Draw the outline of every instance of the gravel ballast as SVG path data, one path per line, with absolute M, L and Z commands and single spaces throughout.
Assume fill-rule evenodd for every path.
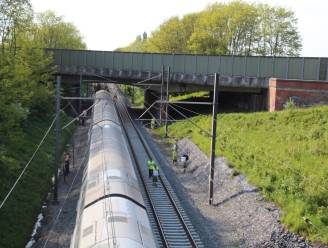
M 75 147 L 74 167 L 72 164 L 73 160 L 72 152 L 72 144 L 68 150 L 66 150 L 71 156 L 71 161 L 70 172 L 66 180 L 66 184 L 63 180 L 63 176 L 61 173 L 58 179 L 58 204 L 52 204 L 52 194 L 48 194 L 50 195 L 48 203 L 43 210 L 44 210 L 44 218 L 41 222 L 42 226 L 38 231 L 36 241 L 31 248 L 69 248 L 76 221 L 76 209 L 80 194 L 82 184 L 82 180 L 85 157 L 87 155 L 88 145 L 88 137 L 89 125 L 85 126 L 79 126 L 74 133 Z
M 235 172 L 233 168 L 230 168 L 228 162 L 225 158 L 221 157 L 216 158 L 215 163 L 214 195 L 213 206 L 209 206 L 208 201 L 208 187 L 209 159 L 196 145 L 186 138 L 178 141 L 178 154 L 182 155 L 183 153 L 187 152 L 190 158 L 185 171 L 181 165 L 172 165 L 171 160 L 171 148 L 167 145 L 165 140 L 152 133 L 151 134 L 164 155 L 169 159 L 170 165 L 166 164 L 164 170 L 166 175 L 176 192 L 182 203 L 191 217 L 195 226 L 207 247 L 320 247 L 318 246 L 313 246 L 303 238 L 286 230 L 280 222 L 281 211 L 277 206 L 263 198 L 259 190 L 248 182 L 246 177 Z

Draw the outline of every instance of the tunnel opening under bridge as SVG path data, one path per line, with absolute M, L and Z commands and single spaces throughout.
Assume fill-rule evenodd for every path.
M 267 110 L 267 89 L 263 89 L 257 93 L 251 92 L 222 91 L 219 91 L 219 113 L 255 112 Z M 179 104 L 179 100 L 169 100 L 173 102 L 168 109 L 168 113 L 170 121 L 175 120 L 180 120 L 202 114 L 204 115 L 208 115 L 212 114 L 212 105 L 194 104 L 191 102 L 199 103 L 213 102 L 213 92 L 209 91 L 198 97 L 185 98 L 181 101 L 192 103 L 190 104 Z M 144 109 L 133 110 L 137 111 L 135 115 L 139 116 L 156 101 L 160 99 L 160 95 L 157 91 L 146 90 L 144 93 Z M 151 119 L 153 118 L 160 119 L 160 103 L 155 103 L 143 117 L 142 119 Z M 162 119 L 165 119 L 165 104 L 162 104 Z M 170 94 L 170 98 L 173 99 L 180 94 Z

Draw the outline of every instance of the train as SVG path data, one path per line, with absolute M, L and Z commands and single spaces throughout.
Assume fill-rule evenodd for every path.
M 77 207 L 76 225 L 72 236 L 70 248 L 85 248 L 89 247 L 102 248 L 153 248 L 157 246 L 147 213 L 144 201 L 139 186 L 138 181 L 120 121 L 111 94 L 105 90 L 100 90 L 95 93 L 95 97 L 97 102 L 93 108 L 92 115 L 92 121 L 89 136 L 89 152 L 87 164 L 83 172 L 82 186 L 79 201 Z

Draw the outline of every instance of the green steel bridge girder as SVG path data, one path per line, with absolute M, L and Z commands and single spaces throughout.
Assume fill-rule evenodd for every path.
M 162 67 L 164 67 L 164 77 L 167 77 L 167 69 L 169 65 L 171 71 L 170 78 L 171 83 L 177 88 L 186 87 L 205 88 L 212 87 L 215 72 L 220 74 L 220 87 L 258 89 L 268 88 L 268 83 L 270 78 L 294 79 L 318 81 L 328 81 L 328 58 L 310 57 L 295 57 L 227 56 L 213 56 L 203 55 L 181 54 L 143 53 L 81 50 L 53 49 L 47 49 L 47 51 L 53 53 L 54 63 L 59 74 L 73 77 L 81 75 L 86 78 L 110 79 L 118 82 L 133 83 L 147 79 L 152 78 L 151 83 L 159 83 L 161 79 Z

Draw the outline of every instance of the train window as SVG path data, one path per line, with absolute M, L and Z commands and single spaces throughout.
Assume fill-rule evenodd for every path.
M 91 234 L 92 234 L 93 230 L 93 225 L 89 226 L 87 228 L 83 229 L 82 237 L 84 238 L 85 237 Z

